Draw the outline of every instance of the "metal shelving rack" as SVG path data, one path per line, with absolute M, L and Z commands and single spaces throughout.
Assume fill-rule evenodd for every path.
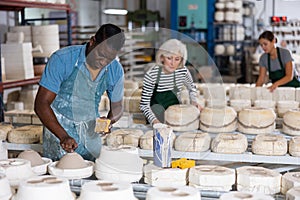
M 71 45 L 72 43 L 72 39 L 71 34 L 72 36 L 71 25 L 71 19 L 70 15 L 71 9 L 69 5 L 70 4 L 58 4 L 42 2 L 36 2 L 20 0 L 1 0 L 0 3 L 0 10 L 5 11 L 11 11 L 20 12 L 21 18 L 20 26 L 21 25 L 26 25 L 27 22 L 32 21 L 61 20 L 66 20 L 67 22 L 68 38 L 68 44 Z M 1 65 L 1 61 L 0 63 L 0 122 L 4 122 L 4 111 L 3 92 L 5 89 L 17 87 L 27 85 L 33 84 L 37 84 L 39 81 L 40 77 L 36 77 L 31 79 L 23 80 L 12 81 L 3 83 L 2 76 Z M 38 8 L 45 9 L 62 10 L 66 11 L 66 17 L 64 18 L 46 18 L 30 19 L 26 19 L 25 14 L 25 8 Z M 1 45 L 0 47 L 0 56 L 1 54 Z
M 244 163 L 255 163 L 276 164 L 293 165 L 300 166 L 300 157 L 295 157 L 288 154 L 280 156 L 275 156 L 259 155 L 252 153 L 251 146 L 252 146 L 252 142 L 256 135 L 246 134 L 248 142 L 248 147 L 247 151 L 241 154 L 229 154 L 215 153 L 210 150 L 203 152 L 197 152 L 177 151 L 172 148 L 171 155 L 172 158 L 185 158 L 197 160 L 220 161 Z M 153 151 L 149 150 L 139 149 L 139 155 L 142 157 L 149 158 L 153 157 Z M 280 130 L 276 130 L 272 133 L 278 135 L 282 135 L 288 140 L 290 140 L 292 136 L 287 136 L 289 135 L 283 134 Z M 210 133 L 212 139 L 218 134 L 214 133 Z M 235 132 L 238 133 L 240 132 Z
M 232 162 L 242 162 L 255 163 L 259 163 L 278 164 L 299 165 L 300 163 L 300 158 L 298 157 L 294 157 L 289 155 L 279 156 L 272 156 L 256 155 L 250 152 L 246 152 L 242 154 L 225 154 L 215 153 L 210 151 L 202 152 L 186 152 L 176 151 L 174 150 L 171 152 L 172 158 L 185 158 L 197 160 L 221 161 Z M 149 150 L 145 150 L 139 149 L 139 155 L 142 157 L 153 157 L 153 151 Z
M 212 48 L 214 48 L 216 44 L 220 44 L 224 43 L 228 45 L 233 45 L 235 50 L 234 55 L 226 55 L 228 54 L 220 55 L 215 55 L 214 51 L 212 54 L 211 54 L 215 61 L 223 77 L 233 77 L 229 80 L 237 82 L 238 79 L 246 79 L 246 62 L 244 59 L 246 50 L 250 47 L 254 46 L 255 42 L 254 38 L 255 34 L 254 29 L 255 24 L 253 10 L 255 6 L 254 2 L 247 1 L 243 1 L 243 8 L 247 7 L 250 8 L 251 12 L 249 15 L 243 15 L 243 23 L 223 21 L 225 22 L 213 22 L 214 31 L 213 32 L 214 38 L 212 42 L 213 43 Z M 222 34 L 226 28 L 232 32 L 232 39 L 230 40 L 222 38 Z M 245 38 L 242 40 L 238 38 L 238 33 L 237 29 L 240 27 L 243 27 L 245 31 Z M 229 60 L 232 59 L 234 64 L 234 72 L 228 68 Z M 246 26 L 246 21 L 251 22 L 251 26 Z

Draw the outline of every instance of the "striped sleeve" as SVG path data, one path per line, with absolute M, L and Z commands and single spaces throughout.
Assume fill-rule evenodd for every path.
M 147 72 L 144 77 L 143 83 L 142 94 L 140 104 L 140 109 L 143 113 L 144 115 L 150 123 L 156 118 L 154 114 L 151 109 L 150 104 L 151 98 L 154 91 L 155 83 L 157 77 L 158 69 L 159 68 L 153 68 L 153 69 Z
M 190 101 L 193 102 L 197 102 L 197 91 L 196 86 L 193 81 L 192 77 L 188 69 L 186 67 L 187 72 L 185 77 L 184 84 L 189 92 Z

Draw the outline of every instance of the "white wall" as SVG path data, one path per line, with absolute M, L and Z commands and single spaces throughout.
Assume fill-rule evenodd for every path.
M 100 9 L 100 1 L 82 0 L 77 0 L 77 6 L 76 10 L 78 14 L 78 25 L 83 26 L 98 25 L 100 21 L 100 17 L 99 17 L 101 12 Z
M 300 21 L 300 14 L 299 10 L 300 6 L 300 0 L 289 1 L 283 0 L 274 0 L 274 12 L 273 9 L 273 0 L 252 0 L 252 2 L 255 2 L 255 16 L 257 20 L 260 16 L 261 16 L 267 28 L 270 28 L 270 18 L 273 14 L 277 16 L 287 16 L 288 20 L 293 19 L 299 19 Z M 266 5 L 264 9 L 264 4 Z

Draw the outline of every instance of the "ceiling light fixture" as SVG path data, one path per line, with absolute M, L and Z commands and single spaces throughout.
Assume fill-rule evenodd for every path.
M 104 14 L 113 15 L 127 15 L 128 11 L 124 9 L 117 9 L 107 8 L 109 9 L 104 9 L 103 12 Z

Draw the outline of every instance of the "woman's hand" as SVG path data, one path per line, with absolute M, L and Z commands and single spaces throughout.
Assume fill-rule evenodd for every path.
M 196 106 L 199 111 L 201 112 L 203 109 L 203 107 L 199 104 L 195 102 L 192 102 L 192 105 Z
M 161 123 L 158 119 L 154 119 L 152 122 L 152 127 L 154 124 Z
M 272 85 L 267 88 L 271 91 L 269 92 L 272 92 L 279 86 L 275 83 L 272 84 Z
M 65 151 L 69 153 L 74 152 L 74 151 L 78 146 L 77 142 L 71 137 L 69 135 L 65 137 L 60 140 L 60 144 L 61 146 Z

